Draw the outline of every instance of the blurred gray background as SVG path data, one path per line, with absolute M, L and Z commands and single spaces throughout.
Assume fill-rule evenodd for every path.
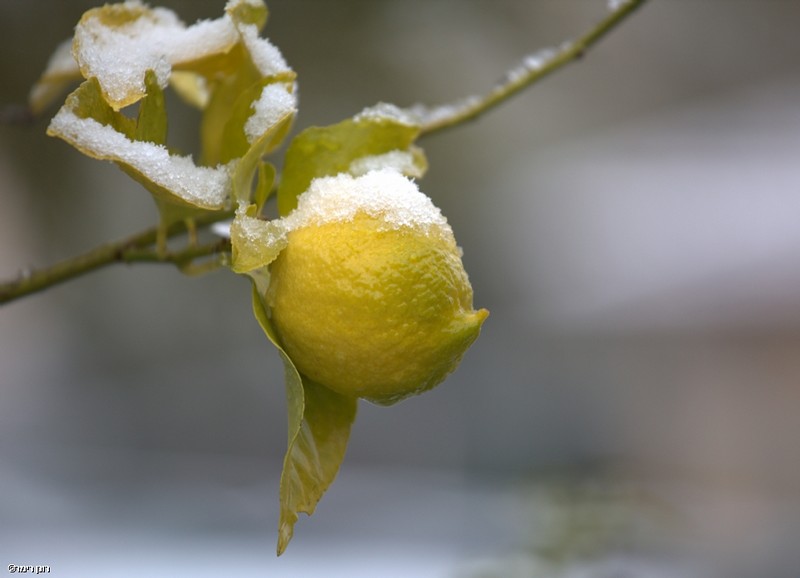
M 432 168 L 420 184 L 453 224 L 475 292 L 475 304 L 492 313 L 458 371 L 436 390 L 388 409 L 362 404 L 341 475 L 310 520 L 302 517 L 286 556 L 276 561 L 277 483 L 287 434 L 281 363 L 251 315 L 248 283 L 227 272 L 189 279 L 166 265 L 115 266 L 0 309 L 0 572 L 5 564 L 49 564 L 54 576 L 579 576 L 796 576 L 800 558 L 800 230 L 800 3 L 793 0 L 653 0 L 583 59 L 476 122 L 422 140 Z M 440 103 L 485 91 L 525 54 L 579 35 L 606 12 L 606 0 L 272 0 L 266 33 L 299 75 L 300 112 L 295 129 L 339 121 L 378 101 Z M 46 118 L 29 127 L 0 126 L 0 276 L 5 279 L 138 231 L 156 221 L 151 198 L 116 167 L 89 159 L 45 134 Z M 94 2 L 79 0 L 0 0 L 0 103 L 22 102 L 53 49 Z M 224 1 L 163 0 L 187 22 L 220 16 Z M 175 105 L 170 140 L 191 150 L 197 115 Z

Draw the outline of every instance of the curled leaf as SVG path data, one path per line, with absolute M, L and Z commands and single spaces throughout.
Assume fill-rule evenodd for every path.
M 47 134 L 62 138 L 87 155 L 97 159 L 114 161 L 148 189 L 156 198 L 170 203 L 217 211 L 225 207 L 231 188 L 230 167 L 221 165 L 214 168 L 196 166 L 190 156 L 172 155 L 164 145 L 147 140 L 136 140 L 137 123 L 111 107 L 103 98 L 98 80 L 94 78 L 86 81 L 68 97 L 67 101 L 50 123 Z
M 252 203 L 254 178 L 261 164 L 261 157 L 275 148 L 287 133 L 296 112 L 294 75 L 276 47 L 258 35 L 268 16 L 262 0 L 229 0 L 223 17 L 186 26 L 168 9 L 149 7 L 135 0 L 88 10 L 77 25 L 72 45 L 72 64 L 62 46 L 32 93 L 31 102 L 40 108 L 57 88 L 78 71 L 87 79 L 70 97 L 51 123 L 47 134 L 58 136 L 93 158 L 113 161 L 154 195 L 161 214 L 161 230 L 176 220 L 193 218 L 199 210 L 217 211 Z M 197 165 L 190 156 L 182 156 L 166 148 L 166 111 L 162 90 L 171 82 L 189 103 L 204 108 L 203 123 L 204 165 Z M 124 107 L 136 104 L 140 107 L 135 121 L 121 111 Z

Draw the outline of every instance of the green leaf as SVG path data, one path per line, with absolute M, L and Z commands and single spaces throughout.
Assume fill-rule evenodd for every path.
M 229 152 L 240 158 L 234 170 L 232 184 L 234 196 L 238 204 L 249 204 L 251 199 L 253 178 L 261 162 L 262 157 L 275 148 L 285 137 L 294 118 L 295 108 L 279 109 L 281 116 L 273 121 L 271 125 L 252 142 L 248 141 L 245 131 L 245 124 L 254 115 L 253 108 L 255 101 L 261 98 L 262 94 L 269 95 L 271 89 L 285 95 L 289 94 L 284 86 L 266 81 L 260 81 L 244 93 L 235 106 L 234 113 L 225 128 L 223 139 L 231 145 L 231 150 L 223 153 Z M 224 154 L 222 158 L 227 160 Z
M 230 235 L 232 247 L 231 264 L 232 270 L 237 273 L 251 273 L 265 267 L 275 260 L 287 244 L 286 229 L 280 220 L 267 221 L 257 218 L 257 205 L 250 205 L 245 209 L 239 208 L 230 227 Z
M 167 139 L 167 132 L 168 128 L 167 121 L 166 105 L 163 91 L 160 87 L 155 74 L 151 69 L 145 72 L 146 95 L 140 102 L 134 139 L 165 146 Z
M 316 505 L 335 478 L 345 454 L 351 428 L 356 416 L 357 399 L 342 396 L 301 376 L 281 346 L 277 335 L 269 320 L 266 306 L 261 296 L 265 290 L 265 279 L 253 279 L 253 306 L 255 316 L 267 337 L 278 350 L 284 365 L 288 412 L 288 444 L 280 485 L 280 515 L 277 551 L 279 556 L 283 553 L 292 537 L 299 513 L 313 514 Z
M 279 528 L 278 555 L 283 553 L 292 537 L 294 527 L 300 512 L 312 515 L 319 500 L 335 478 L 345 455 L 352 424 L 355 419 L 357 408 L 357 399 L 343 396 L 304 378 L 303 382 L 305 398 L 302 424 L 294 432 L 290 431 L 290 441 L 281 478 L 280 489 L 281 510 Z M 286 392 L 290 397 L 293 392 Z
M 277 174 L 274 165 L 266 161 L 262 161 L 259 166 L 258 177 L 256 188 L 254 192 L 253 199 L 258 211 L 261 211 L 264 205 L 271 195 L 274 190 L 274 186 Z
M 236 105 L 244 91 L 259 81 L 260 75 L 253 65 L 245 49 L 240 42 L 224 58 L 223 62 L 215 61 L 214 64 L 222 69 L 229 68 L 226 75 L 206 64 L 208 74 L 214 72 L 217 78 L 214 82 L 208 104 L 203 113 L 201 124 L 202 164 L 210 166 L 223 162 L 223 157 L 232 158 L 236 157 L 232 150 L 237 145 L 226 141 L 226 127 L 230 122 Z
M 282 217 L 290 212 L 297 206 L 297 197 L 307 189 L 314 178 L 335 175 L 349 170 L 351 164 L 358 158 L 381 155 L 393 151 L 411 151 L 413 155 L 420 156 L 422 151 L 412 149 L 412 144 L 419 134 L 419 126 L 389 116 L 371 115 L 360 115 L 352 119 L 348 119 L 332 126 L 322 127 L 311 127 L 303 131 L 293 139 L 287 150 L 282 176 L 278 191 L 278 210 Z
M 256 112 L 254 107 L 263 94 L 269 94 L 268 86 L 290 94 L 293 86 L 284 79 L 279 81 L 274 77 L 262 77 L 243 46 L 239 43 L 229 57 L 239 63 L 235 73 L 215 83 L 209 102 L 202 119 L 201 132 L 203 164 L 210 165 L 229 162 L 234 159 L 239 159 L 232 176 L 233 193 L 237 204 L 249 205 L 252 189 L 252 182 L 262 157 L 273 150 L 286 136 L 294 117 L 294 107 L 289 108 L 256 138 L 247 134 L 246 125 Z
M 64 108 L 69 110 L 77 117 L 81 119 L 92 119 L 105 126 L 109 126 L 133 141 L 136 130 L 136 121 L 114 110 L 104 99 L 100 85 L 96 78 L 91 78 L 84 82 L 72 93 L 68 96 Z

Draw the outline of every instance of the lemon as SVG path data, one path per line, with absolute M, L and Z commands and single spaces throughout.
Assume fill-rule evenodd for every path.
M 287 353 L 303 375 L 344 395 L 365 398 L 378 404 L 390 404 L 434 387 L 456 368 L 465 351 L 477 338 L 488 311 L 472 309 L 473 293 L 451 229 L 429 198 L 417 190 L 416 185 L 395 171 L 382 169 L 357 178 L 346 175 L 315 180 L 308 191 L 298 199 L 298 209 L 287 218 L 287 244 L 271 267 L 270 282 L 266 297 L 273 323 Z

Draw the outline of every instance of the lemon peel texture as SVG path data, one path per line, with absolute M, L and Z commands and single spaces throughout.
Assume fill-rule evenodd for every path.
M 297 209 L 285 218 L 287 244 L 272 266 L 266 298 L 275 327 L 289 356 L 303 375 L 342 394 L 387 405 L 434 387 L 456 368 L 466 349 L 475 341 L 488 311 L 472 309 L 473 293 L 450 226 L 428 197 L 419 191 L 414 183 L 394 170 L 383 169 L 355 178 L 346 174 L 314 180 L 308 191 L 299 197 Z

